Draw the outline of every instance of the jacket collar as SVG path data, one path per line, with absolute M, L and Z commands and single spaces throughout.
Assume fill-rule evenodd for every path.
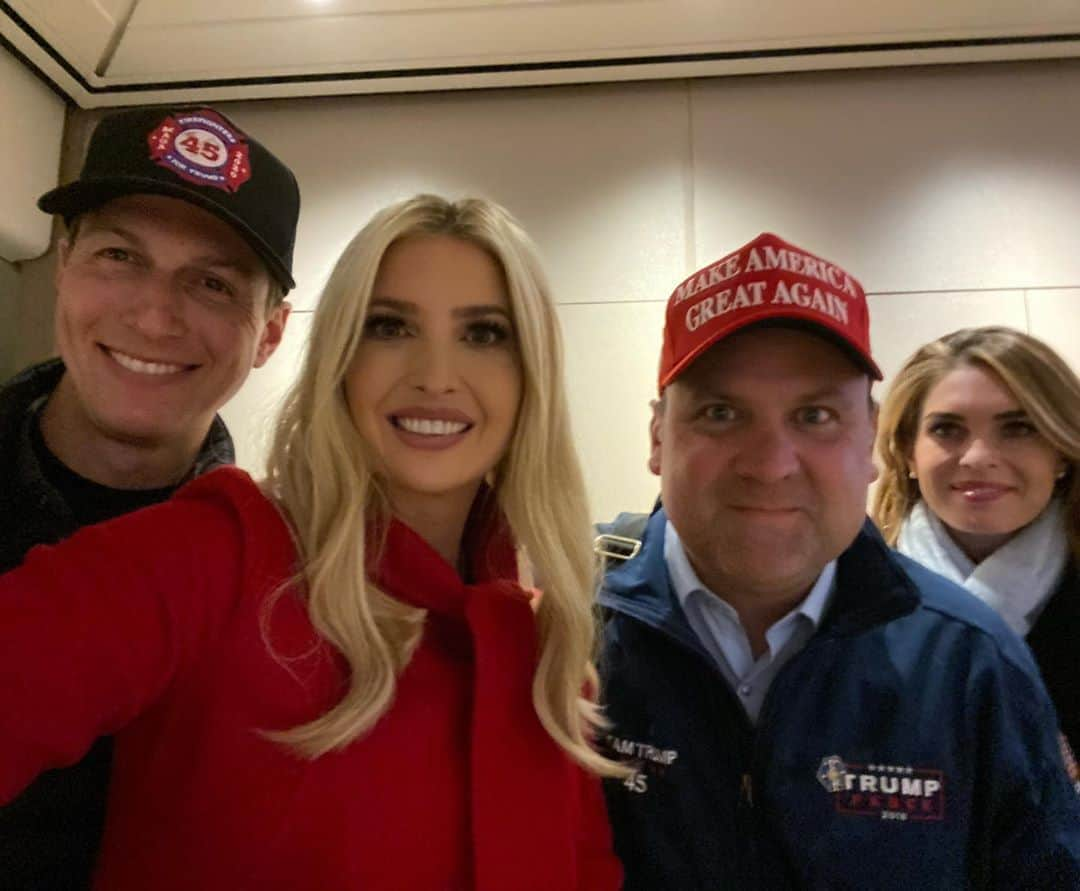
M 875 526 L 867 519 L 853 542 L 838 558 L 835 593 L 818 633 L 847 634 L 884 622 L 913 611 L 921 601 L 917 588 L 890 555 L 890 551 Z M 672 591 L 663 554 L 664 529 L 667 519 L 662 508 L 657 508 L 649 519 L 639 554 L 606 573 L 597 596 L 601 606 L 627 615 L 663 632 L 696 650 L 701 648 Z
M 825 618 L 824 631 L 839 634 L 851 633 L 892 620 L 915 610 L 920 604 L 922 599 L 917 586 L 904 571 L 872 521 L 867 518 L 852 544 L 838 558 L 836 593 L 830 609 Z
M 18 373 L 0 388 L 0 429 L 11 430 L 19 423 L 29 410 L 36 408 L 38 402 L 51 394 L 58 384 L 65 370 L 63 363 L 58 357 L 31 366 Z
M 627 615 L 665 634 L 710 661 L 712 657 L 707 652 L 690 626 L 671 586 L 664 555 L 664 534 L 667 518 L 662 508 L 657 507 L 650 517 L 642 538 L 641 550 L 634 558 L 621 563 L 604 575 L 598 594 L 600 607 Z

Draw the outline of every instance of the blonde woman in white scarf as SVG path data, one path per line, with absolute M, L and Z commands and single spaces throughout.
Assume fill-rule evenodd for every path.
M 1058 712 L 1064 738 L 1075 750 L 1080 740 L 1080 581 L 1080 378 L 1058 354 L 1036 338 L 1003 326 L 958 330 L 918 349 L 895 377 L 880 413 L 877 447 L 882 469 L 872 511 L 889 544 L 959 584 L 996 609 L 1032 649 Z M 1079 779 L 1067 744 L 1062 747 L 1075 782 Z

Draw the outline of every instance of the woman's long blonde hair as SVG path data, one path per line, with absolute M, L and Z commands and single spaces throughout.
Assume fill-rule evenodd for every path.
M 343 392 L 343 378 L 358 347 L 380 260 L 391 243 L 409 236 L 441 233 L 484 247 L 504 271 L 523 378 L 523 397 L 508 451 L 493 474 L 493 488 L 516 541 L 543 580 L 544 592 L 538 610 L 539 660 L 532 687 L 536 715 L 553 739 L 581 764 L 604 775 L 621 772 L 589 744 L 601 722 L 596 706 L 582 691 L 597 689 L 592 661 L 595 642 L 589 520 L 582 476 L 572 441 L 564 388 L 560 331 L 550 293 L 530 238 L 504 209 L 486 200 L 469 199 L 453 202 L 424 194 L 382 210 L 351 241 L 335 266 L 315 312 L 303 368 L 281 411 L 268 462 L 268 488 L 290 519 L 299 548 L 308 613 L 314 628 L 346 658 L 350 671 L 347 690 L 336 706 L 311 722 L 273 736 L 311 758 L 342 748 L 372 728 L 393 702 L 397 677 L 409 660 L 421 636 L 425 612 L 395 600 L 378 590 L 365 575 L 365 523 L 388 516 L 389 508 L 373 469 L 375 460 L 350 419 Z
M 1080 380 L 1066 362 L 1045 343 L 1029 335 L 1006 327 L 991 326 L 958 330 L 921 347 L 907 361 L 893 381 L 880 412 L 876 447 L 882 472 L 873 500 L 872 515 L 890 545 L 896 542 L 902 523 L 920 497 L 918 481 L 908 475 L 926 394 L 948 373 L 960 366 L 982 367 L 996 374 L 1010 390 L 1041 435 L 1067 462 L 1066 473 L 1056 486 L 1066 508 L 1066 531 L 1074 561 L 1080 558 Z

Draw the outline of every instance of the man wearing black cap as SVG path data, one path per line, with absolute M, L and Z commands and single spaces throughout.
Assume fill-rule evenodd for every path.
M 281 161 L 219 113 L 209 109 L 141 109 L 108 116 L 96 127 L 79 180 L 41 196 L 39 208 L 63 216 L 69 232 L 60 244 L 56 275 L 55 337 L 59 358 L 28 368 L 0 388 L 0 499 L 0 572 L 16 566 L 33 545 L 59 541 L 79 528 L 163 500 L 185 481 L 234 458 L 229 434 L 216 412 L 280 344 L 290 308 L 284 297 L 294 285 L 290 269 L 300 200 L 295 177 Z M 87 888 L 102 830 L 112 747 L 102 739 L 78 765 L 46 774 L 0 813 L 0 886 L 6 890 Z
M 626 891 L 701 891 L 799 888 L 932 889 L 1080 889 L 1080 804 L 1065 775 L 1053 710 L 1029 651 L 992 610 L 949 581 L 890 551 L 864 515 L 876 418 L 869 385 L 881 375 L 871 356 L 866 298 L 857 281 L 835 265 L 767 233 L 683 281 L 668 301 L 649 466 L 661 479 L 662 502 L 639 535 L 597 540 L 627 558 L 606 573 L 598 598 L 608 617 L 601 660 L 608 747 L 631 764 L 633 774 L 606 787 L 617 852 L 626 866 Z

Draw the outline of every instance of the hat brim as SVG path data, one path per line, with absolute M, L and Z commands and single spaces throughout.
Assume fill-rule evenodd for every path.
M 263 239 L 241 219 L 197 191 L 175 184 L 144 177 L 125 176 L 79 180 L 51 190 L 40 197 L 37 204 L 42 211 L 62 216 L 67 224 L 78 215 L 101 206 L 114 198 L 135 194 L 156 194 L 183 200 L 211 213 L 235 228 L 267 266 L 274 279 L 287 290 L 295 289 L 295 282 L 290 273 Z
M 878 365 L 843 336 L 829 327 L 816 322 L 797 318 L 789 318 L 782 317 L 762 320 L 757 323 L 761 327 L 779 327 L 805 331 L 820 337 L 835 346 L 847 355 L 851 361 L 877 381 L 883 380 L 883 375 Z
M 682 374 L 695 361 L 710 348 L 737 333 L 752 327 L 785 327 L 805 331 L 821 337 L 841 350 L 851 361 L 877 381 L 883 380 L 883 374 L 875 362 L 855 346 L 842 334 L 819 321 L 817 317 L 807 312 L 805 317 L 798 313 L 797 309 L 789 307 L 781 314 L 760 313 L 748 316 L 737 324 L 726 327 L 715 336 L 700 343 L 671 368 L 660 382 L 659 388 L 661 392 Z

